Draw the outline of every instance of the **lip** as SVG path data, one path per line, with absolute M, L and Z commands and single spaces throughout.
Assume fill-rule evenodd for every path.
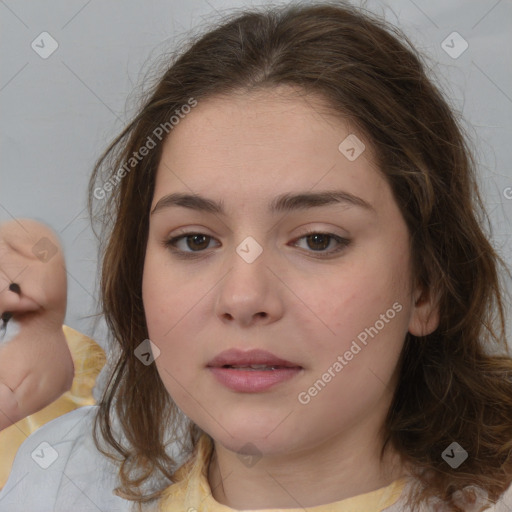
M 230 349 L 220 353 L 206 365 L 209 367 L 220 367 L 228 365 L 259 365 L 264 364 L 270 366 L 280 366 L 290 368 L 303 368 L 298 364 L 282 359 L 267 351 L 258 349 L 247 351 L 243 351 L 236 349 Z
M 211 371 L 216 380 L 228 388 L 234 391 L 246 393 L 255 393 L 265 391 L 292 378 L 303 371 L 303 367 L 295 363 L 280 358 L 269 352 L 262 350 L 241 351 L 236 349 L 230 349 L 219 354 L 211 361 L 207 364 L 207 369 Z M 260 370 L 227 368 L 226 365 L 258 365 L 277 366 L 280 368 L 269 370 Z

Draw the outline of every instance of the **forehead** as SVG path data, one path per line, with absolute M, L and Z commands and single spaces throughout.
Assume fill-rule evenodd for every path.
M 300 94 L 287 86 L 274 89 L 254 91 L 248 94 L 235 94 L 203 100 L 174 127 L 164 144 L 161 160 L 157 172 L 154 203 L 164 194 L 176 191 L 205 195 L 220 198 L 236 196 L 240 202 L 266 201 L 278 193 L 342 187 L 351 193 L 365 197 L 369 203 L 377 203 L 386 184 L 376 166 L 371 144 L 348 120 L 336 115 L 320 97 Z M 352 162 L 340 149 L 340 144 L 355 137 L 364 144 L 364 151 Z

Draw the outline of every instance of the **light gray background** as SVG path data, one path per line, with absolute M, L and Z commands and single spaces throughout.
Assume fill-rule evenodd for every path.
M 86 188 L 93 164 L 111 138 L 118 133 L 133 113 L 133 104 L 126 101 L 143 83 L 144 74 L 160 56 L 186 37 L 188 31 L 234 8 L 263 4 L 239 0 L 154 0 L 143 2 L 112 0 L 50 0 L 38 2 L 25 0 L 0 0 L 0 125 L 1 135 L 0 222 L 16 217 L 30 217 L 45 222 L 57 232 L 63 244 L 68 268 L 68 308 L 65 324 L 94 337 L 105 348 L 104 326 L 93 333 L 93 321 L 86 317 L 94 312 L 98 290 L 96 243 L 90 227 L 86 209 Z M 420 50 L 427 54 L 433 70 L 452 105 L 462 112 L 476 148 L 483 194 L 493 223 L 493 240 L 508 264 L 512 266 L 512 244 L 510 240 L 512 213 L 512 175 L 511 167 L 512 125 L 512 68 L 509 63 L 512 44 L 512 0 L 390 0 L 386 2 L 365 2 L 367 6 L 403 29 Z M 468 42 L 468 49 L 457 58 L 451 58 L 440 45 L 455 30 Z M 42 32 L 48 32 L 58 43 L 58 49 L 44 60 L 30 47 Z

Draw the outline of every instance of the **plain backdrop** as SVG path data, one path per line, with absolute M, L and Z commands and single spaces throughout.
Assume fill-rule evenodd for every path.
M 131 116 L 145 74 L 159 57 L 185 39 L 190 30 L 235 9 L 269 3 L 229 0 L 155 0 L 143 1 L 99 0 L 49 0 L 38 2 L 26 0 L 0 0 L 0 127 L 1 133 L 0 222 L 17 217 L 30 217 L 44 222 L 57 232 L 63 244 L 67 263 L 69 297 L 66 324 L 93 337 L 105 348 L 105 325 L 93 332 L 93 320 L 87 316 L 95 313 L 98 290 L 97 246 L 86 211 L 87 184 L 94 162 Z M 512 174 L 511 167 L 512 125 L 512 68 L 509 63 L 512 44 L 512 0 L 390 0 L 363 4 L 401 28 L 427 57 L 435 74 L 451 105 L 463 114 L 478 157 L 481 186 L 493 226 L 493 242 L 508 263 L 512 265 L 511 221 L 512 217 Z

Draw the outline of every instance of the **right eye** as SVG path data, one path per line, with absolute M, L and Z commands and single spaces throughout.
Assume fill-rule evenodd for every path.
M 208 248 L 209 243 L 213 238 L 211 236 L 195 232 L 188 232 L 190 233 L 185 233 L 167 240 L 164 244 L 169 250 L 178 256 L 185 258 L 196 257 L 195 253 L 204 252 L 204 249 Z M 185 248 L 177 248 L 177 246 L 182 240 L 184 238 Z M 197 248 L 198 250 L 186 251 L 187 247 L 192 249 Z

